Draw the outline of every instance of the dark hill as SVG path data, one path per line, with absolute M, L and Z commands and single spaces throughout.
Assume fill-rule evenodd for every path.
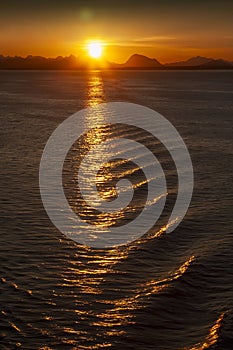
M 123 64 L 122 65 L 123 67 L 136 68 L 158 68 L 163 66 L 160 62 L 153 58 L 149 58 L 143 55 L 135 54 L 134 54 Z

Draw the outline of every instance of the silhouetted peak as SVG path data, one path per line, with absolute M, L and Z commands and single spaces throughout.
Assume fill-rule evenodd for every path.
M 207 68 L 212 66 L 215 67 L 222 67 L 226 66 L 227 67 L 231 67 L 231 62 L 225 61 L 221 59 L 215 59 L 202 56 L 197 56 L 190 58 L 185 61 L 175 62 L 166 64 L 166 66 L 171 67 L 204 67 L 202 68 L 206 67 Z
M 183 69 L 187 68 L 194 69 L 233 69 L 233 63 L 222 59 L 216 59 L 199 56 L 193 57 L 185 61 L 172 63 L 163 65 L 155 59 L 139 54 L 133 54 L 125 63 L 121 64 L 111 63 L 105 60 L 98 61 L 92 60 L 87 56 L 81 57 L 83 56 L 78 57 L 71 55 L 65 57 L 61 56 L 54 58 L 48 58 L 40 56 L 36 56 L 28 55 L 27 57 L 13 56 L 15 57 L 0 55 L 0 69 L 91 69 L 156 69 Z
M 162 66 L 156 59 L 147 57 L 147 56 L 142 55 L 138 54 L 133 54 L 127 61 L 124 65 L 130 67 L 155 67 Z

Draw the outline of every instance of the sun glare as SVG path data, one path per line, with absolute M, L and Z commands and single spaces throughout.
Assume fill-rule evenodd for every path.
M 88 47 L 88 52 L 90 56 L 90 57 L 95 58 L 100 58 L 102 54 L 103 46 L 100 42 L 92 42 L 88 44 L 87 49 Z

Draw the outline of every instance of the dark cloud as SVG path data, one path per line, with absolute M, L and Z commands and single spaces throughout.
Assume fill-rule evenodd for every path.
M 84 0 L 39 0 L 3 0 L 0 4 L 1 12 L 20 12 L 49 11 L 55 12 L 64 11 L 70 11 L 81 8 L 89 8 L 96 11 L 111 11 L 117 10 L 122 12 L 132 10 L 130 11 L 141 10 L 149 10 L 153 9 L 160 10 L 173 9 L 179 11 L 183 11 L 183 9 L 191 7 L 203 9 L 220 8 L 228 10 L 228 6 L 232 6 L 232 0 L 224 0 L 220 1 L 218 0 L 204 1 L 198 0 L 192 1 L 176 0 L 178 1 L 170 0 L 133 0 L 126 1 L 124 0 Z

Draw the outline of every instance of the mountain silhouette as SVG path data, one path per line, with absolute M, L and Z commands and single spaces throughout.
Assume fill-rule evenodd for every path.
M 15 56 L 13 57 L 0 55 L 0 69 L 8 69 L 55 70 L 70 70 L 101 69 L 188 69 L 233 69 L 233 63 L 222 59 L 216 59 L 198 56 L 189 59 L 185 61 L 163 64 L 154 58 L 150 58 L 146 56 L 138 54 L 134 54 L 124 63 L 120 64 L 109 62 L 106 60 L 92 60 L 86 56 L 77 58 L 76 56 L 72 55 L 66 57 L 60 56 L 53 58 L 48 58 L 40 56 L 34 56 L 30 55 L 26 57 Z
M 207 63 L 213 59 L 205 57 L 199 56 L 195 56 L 197 57 L 193 57 L 185 61 L 182 61 L 170 63 L 164 64 L 167 66 L 177 66 L 175 67 L 182 66 L 189 66 L 187 67 L 195 66 L 199 66 Z
M 213 59 L 209 61 L 202 65 L 202 68 L 214 68 L 212 69 L 217 68 L 215 69 L 219 68 L 223 68 L 226 67 L 224 68 L 232 67 L 233 69 L 233 62 L 231 62 L 221 59 Z
M 64 69 L 73 69 L 77 68 L 77 59 L 75 56 L 71 55 L 67 57 L 58 56 L 57 58 L 47 58 L 40 56 L 35 56 L 29 55 L 25 58 L 18 56 L 10 57 L 12 56 L 6 56 L 0 55 L 0 69 L 38 69 L 57 70 Z
M 176 62 L 165 64 L 166 67 L 200 67 L 204 68 L 219 67 L 228 67 L 232 66 L 232 62 L 230 62 L 220 59 L 216 59 L 199 56 L 195 56 L 197 57 L 193 57 L 185 61 Z
M 158 61 L 158 60 L 146 57 L 147 56 L 137 54 L 133 54 L 124 64 L 122 64 L 123 67 L 136 68 L 144 67 L 145 68 L 156 68 L 164 66 Z

